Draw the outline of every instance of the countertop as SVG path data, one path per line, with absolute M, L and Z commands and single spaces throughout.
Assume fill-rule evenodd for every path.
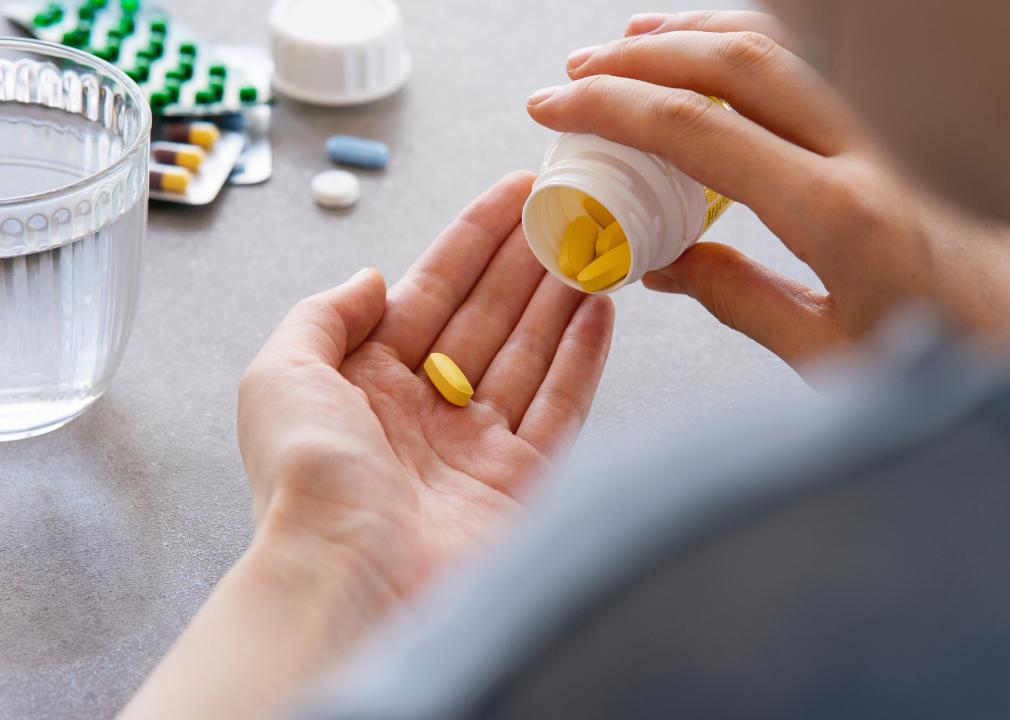
M 372 264 L 393 281 L 467 201 L 512 168 L 537 168 L 552 135 L 527 119 L 524 100 L 535 88 L 564 81 L 564 60 L 569 50 L 618 36 L 630 13 L 654 9 L 629 0 L 484 0 L 427 0 L 401 3 L 415 69 L 405 91 L 362 108 L 332 110 L 279 100 L 274 115 L 275 175 L 263 186 L 228 188 L 212 206 L 202 209 L 156 206 L 151 210 L 142 296 L 128 351 L 109 391 L 87 414 L 48 436 L 0 445 L 0 716 L 7 718 L 106 718 L 121 708 L 251 538 L 250 498 L 235 440 L 236 391 L 239 375 L 290 305 Z M 682 427 L 716 411 L 729 412 L 757 395 L 803 387 L 796 375 L 770 353 L 721 325 L 691 301 L 631 287 L 616 295 L 617 325 L 611 358 L 580 447 L 627 438 L 661 418 Z M 322 141 L 336 131 L 375 137 L 390 143 L 393 159 L 387 171 L 362 173 L 363 200 L 349 211 L 327 211 L 314 206 L 308 184 L 314 174 L 330 166 Z M 265 43 L 268 0 L 218 0 L 209 13 L 199 0 L 176 0 L 162 3 L 212 41 Z M 708 237 L 730 243 L 782 272 L 807 281 L 811 276 L 745 207 L 732 207 Z M 707 5 L 674 0 L 673 10 Z

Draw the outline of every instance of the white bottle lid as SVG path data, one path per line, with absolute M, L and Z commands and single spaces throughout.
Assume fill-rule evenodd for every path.
M 410 73 L 411 61 L 404 44 L 402 16 L 393 0 L 275 0 L 269 16 L 269 23 L 275 70 L 273 82 L 278 91 L 298 100 L 321 105 L 350 105 L 370 102 L 391 94 L 403 85 Z

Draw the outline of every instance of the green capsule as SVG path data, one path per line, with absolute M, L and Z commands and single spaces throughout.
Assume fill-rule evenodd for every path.
M 33 17 L 33 24 L 38 27 L 50 27 L 60 22 L 63 17 L 63 11 L 61 7 L 51 4 Z
M 193 59 L 197 54 L 197 47 L 195 43 L 191 42 L 184 42 L 179 45 L 178 51 L 181 56 L 186 56 Z
M 82 29 L 80 27 L 67 31 L 62 35 L 62 43 L 71 47 L 82 48 L 86 46 L 89 40 L 90 32 Z
M 214 95 L 216 101 L 221 101 L 224 96 L 225 87 L 224 82 L 212 80 L 209 84 L 208 88 Z
M 152 109 L 156 111 L 161 110 L 172 102 L 170 95 L 163 91 L 156 91 L 150 94 L 150 102 Z
M 89 4 L 79 6 L 78 11 L 78 17 L 83 20 L 93 20 L 95 16 L 96 12 L 95 8 Z
M 104 9 L 107 5 L 107 0 L 87 0 L 87 4 L 91 6 L 96 9 Z
M 131 35 L 135 29 L 135 22 L 132 17 L 124 16 L 120 20 L 118 28 L 124 37 Z
M 150 30 L 152 34 L 156 34 L 163 35 L 167 33 L 168 24 L 166 18 L 156 18 L 150 21 Z
M 214 64 L 209 67 L 208 72 L 210 76 L 214 77 L 218 77 L 223 79 L 227 77 L 227 69 L 225 65 L 221 64 Z
M 178 86 L 185 82 L 187 78 L 178 70 L 170 70 L 165 73 L 165 77 L 166 81 L 170 80 L 174 81 Z
M 107 42 L 115 42 L 120 45 L 123 38 L 123 34 L 121 30 L 117 27 L 108 30 L 106 36 Z
M 195 95 L 195 100 L 197 104 L 213 104 L 216 100 L 214 93 L 208 89 L 200 89 Z
M 120 49 L 118 45 L 108 45 L 104 47 L 94 50 L 93 54 L 111 63 L 115 63 L 119 59 Z
M 161 57 L 164 52 L 164 43 L 160 40 L 152 37 L 148 46 L 148 50 L 154 59 Z
M 177 68 L 184 80 L 189 80 L 193 75 L 194 67 L 193 60 L 181 59 Z
M 149 66 L 155 59 L 154 54 L 148 49 L 141 49 L 136 52 L 136 60 L 138 64 L 142 63 Z
M 140 4 L 138 0 L 121 0 L 120 4 L 122 12 L 127 15 L 134 15 L 139 9 Z
M 181 91 L 181 87 L 178 81 L 170 79 L 166 77 L 164 87 L 164 91 L 169 95 L 172 102 L 177 102 L 179 99 Z
M 249 85 L 242 87 L 239 92 L 240 101 L 244 103 L 253 103 L 257 101 L 258 93 L 256 87 Z
M 148 82 L 150 71 L 149 65 L 140 62 L 132 68 L 133 74 L 128 73 L 133 79 L 139 83 Z

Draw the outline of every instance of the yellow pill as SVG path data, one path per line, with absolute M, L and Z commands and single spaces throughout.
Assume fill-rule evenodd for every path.
M 602 255 L 587 266 L 578 274 L 577 279 L 585 292 L 595 292 L 606 288 L 623 279 L 629 273 L 631 262 L 630 245 L 625 242 Z
M 212 150 L 220 137 L 220 131 L 217 126 L 210 122 L 195 121 L 190 123 L 172 123 L 164 126 L 164 135 L 167 140 L 198 145 L 206 150 Z
M 586 211 L 596 222 L 601 227 L 606 228 L 615 222 L 614 216 L 610 213 L 608 209 L 592 197 L 587 195 L 582 201 L 583 207 Z
M 623 230 L 619 224 L 615 222 L 605 228 L 598 236 L 595 247 L 596 256 L 600 256 L 620 245 L 626 243 L 627 239 Z
M 200 146 L 178 143 L 159 142 L 151 144 L 152 157 L 159 163 L 174 165 L 185 168 L 193 172 L 198 172 L 207 155 Z
M 466 406 L 473 395 L 473 389 L 463 372 L 452 359 L 442 353 L 431 353 L 424 363 L 424 369 L 432 383 L 439 392 L 448 402 L 461 407 Z
M 149 185 L 152 190 L 181 194 L 186 192 L 190 183 L 191 175 L 187 170 L 173 166 L 160 165 L 152 163 L 149 168 Z
M 599 232 L 599 227 L 589 216 L 579 216 L 568 225 L 564 233 L 560 248 L 558 261 L 561 271 L 568 277 L 573 278 L 594 259 L 596 242 Z

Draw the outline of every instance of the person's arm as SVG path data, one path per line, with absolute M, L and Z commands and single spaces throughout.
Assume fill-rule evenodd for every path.
M 666 268 L 646 275 L 643 282 L 649 289 L 692 296 L 725 324 L 751 337 L 794 365 L 863 336 L 893 305 L 911 298 L 923 299 L 972 331 L 1002 327 L 1010 295 L 1002 270 L 1010 261 L 1007 229 L 984 224 L 945 206 L 894 171 L 837 92 L 789 48 L 794 45 L 771 16 L 749 12 L 701 12 L 632 17 L 624 39 L 572 52 L 567 64 L 572 83 L 535 92 L 527 106 L 533 119 L 557 131 L 591 133 L 664 156 L 696 180 L 750 207 L 795 255 L 819 276 L 827 292 L 810 288 L 759 263 L 727 244 L 701 241 Z M 736 113 L 710 102 L 708 95 L 727 99 Z
M 180 639 L 123 712 L 123 718 L 271 717 L 295 688 L 339 661 L 404 599 L 413 596 L 434 573 L 483 545 L 520 509 L 522 496 L 568 446 L 587 415 L 609 348 L 614 312 L 609 298 L 584 296 L 547 275 L 531 253 L 518 222 L 533 179 L 528 173 L 515 173 L 481 196 L 440 236 L 389 293 L 377 271 L 360 271 L 344 284 L 298 303 L 273 334 L 242 378 L 239 397 L 239 441 L 252 489 L 258 530 L 251 548 L 224 578 Z M 460 365 L 477 390 L 468 407 L 455 407 L 440 397 L 420 367 L 429 352 L 444 352 Z
M 235 566 L 225 576 L 173 648 L 122 714 L 122 718 L 178 718 L 273 717 L 287 696 L 311 677 L 343 655 L 385 615 L 396 598 L 381 578 L 349 557 L 343 563 L 313 556 L 311 545 L 283 548 L 265 529 Z

